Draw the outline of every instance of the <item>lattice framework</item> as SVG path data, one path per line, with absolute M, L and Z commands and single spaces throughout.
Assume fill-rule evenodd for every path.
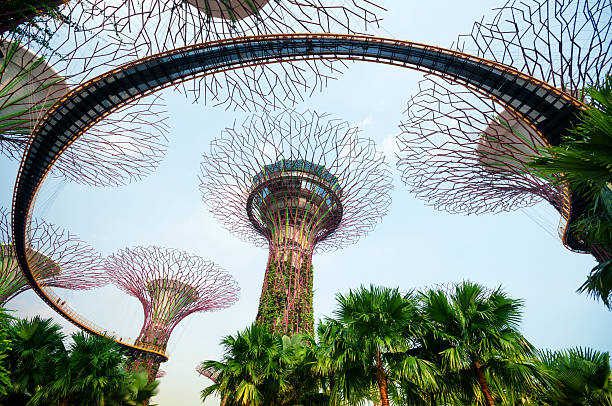
M 471 34 L 458 36 L 457 49 L 478 56 L 505 64 L 542 80 L 582 100 L 585 99 L 582 90 L 586 86 L 600 83 L 603 78 L 612 71 L 612 2 L 605 0 L 509 0 L 501 7 L 494 9 L 494 14 L 474 23 Z
M 407 118 L 400 126 L 401 131 L 397 139 L 399 149 L 397 166 L 402 173 L 402 179 L 413 193 L 438 209 L 453 213 L 477 214 L 512 210 L 533 205 L 544 199 L 560 210 L 563 201 L 561 190 L 531 173 L 526 164 L 541 153 L 539 149 L 546 145 L 546 141 L 525 123 L 500 105 L 489 99 L 483 98 L 464 88 L 441 79 L 429 76 L 419 84 L 420 91 L 408 101 Z
M 377 15 L 385 9 L 371 0 L 352 0 L 348 2 L 336 0 L 309 0 L 255 1 L 195 0 L 179 1 L 153 0 L 149 1 L 133 0 L 118 2 L 114 5 L 100 0 L 94 0 L 89 6 L 92 13 L 100 9 L 100 17 L 110 29 L 128 37 L 137 45 L 140 57 L 189 45 L 241 36 L 305 32 L 310 33 L 323 32 L 356 33 L 366 32 L 370 26 L 378 26 L 380 19 Z M 264 66 L 249 67 L 237 72 L 226 72 L 210 77 L 201 78 L 188 84 L 181 84 L 181 90 L 196 101 L 200 100 L 227 108 L 245 110 L 273 108 L 298 103 L 306 96 L 324 87 L 329 79 L 334 79 L 345 64 L 328 61 L 306 61 L 302 62 L 288 62 L 274 67 Z
M 402 124 L 398 141 L 401 151 L 398 166 L 403 172 L 403 178 L 413 192 L 436 207 L 451 212 L 474 213 L 505 211 L 531 205 L 543 199 L 562 213 L 561 232 L 566 229 L 565 222 L 571 222 L 582 205 L 578 196 L 573 196 L 573 209 L 569 216 L 563 193 L 549 183 L 528 173 L 525 163 L 543 153 L 544 139 L 519 121 L 517 114 L 457 85 L 429 75 L 420 86 L 420 92 L 409 101 L 408 120 Z M 550 84 L 583 101 L 585 97 L 582 91 L 587 85 L 599 83 L 612 69 L 612 3 L 598 0 L 561 0 L 552 2 L 541 0 L 512 1 L 494 10 L 493 15 L 475 23 L 470 34 L 458 36 L 457 46 L 459 50 L 505 64 Z M 575 237 L 564 233 L 562 238 L 570 249 L 582 251 L 581 244 Z M 499 126 L 500 120 L 505 122 L 504 129 Z M 560 139 L 548 139 L 558 144 Z

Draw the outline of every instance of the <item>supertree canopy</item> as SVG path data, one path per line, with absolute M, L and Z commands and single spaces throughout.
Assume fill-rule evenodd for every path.
M 344 122 L 311 112 L 300 114 L 291 109 L 276 115 L 266 114 L 249 118 L 239 127 L 226 129 L 218 139 L 212 141 L 210 154 L 205 154 L 202 165 L 201 188 L 206 202 L 217 219 L 242 239 L 269 248 L 269 257 L 256 320 L 276 332 L 289 333 L 313 330 L 312 286 L 313 282 L 312 257 L 314 250 L 336 249 L 355 242 L 372 229 L 385 213 L 390 202 L 391 178 L 382 154 L 376 150 L 374 141 L 358 137 L 358 130 Z
M 100 17 L 109 29 L 131 38 L 139 50 L 139 56 L 145 56 L 155 53 L 200 43 L 246 36 L 310 32 L 357 33 L 366 32 L 370 26 L 378 26 L 379 18 L 377 14 L 385 9 L 370 0 L 275 0 L 190 0 L 178 1 L 156 0 L 128 0 L 110 4 L 103 0 L 98 0 L 90 7 L 92 15 L 101 10 Z M 328 61 L 285 62 L 275 67 L 265 66 L 246 67 L 240 70 L 223 72 L 181 85 L 181 90 L 197 101 L 202 99 L 215 105 L 223 105 L 227 108 L 246 110 L 291 105 L 302 100 L 304 96 L 322 88 L 329 78 L 336 75 L 343 62 L 332 63 Z
M 32 238 L 32 245 L 28 251 L 29 258 L 35 263 L 37 276 L 45 286 L 82 290 L 103 286 L 107 283 L 103 259 L 94 249 L 76 237 L 56 226 L 47 223 L 39 219 L 34 219 L 31 226 Z M 21 271 L 17 262 L 12 243 L 10 223 L 10 212 L 0 207 L 0 304 L 4 304 L 19 294 L 29 289 L 30 286 Z
M 151 247 L 138 247 L 123 250 L 107 258 L 107 269 L 109 277 L 114 284 L 130 295 L 140 300 L 144 313 L 144 323 L 136 342 L 137 344 L 154 345 L 164 350 L 175 326 L 190 313 L 214 311 L 226 308 L 238 301 L 239 287 L 229 274 L 211 262 L 179 250 Z M 133 364 L 134 368 L 144 367 L 149 373 L 150 379 L 155 379 L 160 362 L 146 355 L 138 355 Z
M 70 24 L 56 19 L 49 19 L 34 25 L 27 25 L 16 31 L 0 34 L 0 153 L 12 159 L 19 160 L 37 123 L 51 106 L 75 86 L 90 78 L 134 57 L 133 49 L 114 38 L 105 36 L 102 28 L 89 28 L 82 12 L 69 14 Z M 67 155 L 59 160 L 54 174 L 74 182 L 92 185 L 120 185 L 140 178 L 151 172 L 161 160 L 166 148 L 166 129 L 164 109 L 157 95 L 137 102 L 111 115 L 100 125 L 96 126 L 66 151 Z
M 400 150 L 398 168 L 403 172 L 403 179 L 412 191 L 436 207 L 450 212 L 477 213 L 504 211 L 532 205 L 541 200 L 547 201 L 562 214 L 561 231 L 568 225 L 567 191 L 533 174 L 526 164 L 542 154 L 542 148 L 552 143 L 557 145 L 561 139 L 550 139 L 532 129 L 521 117 L 526 111 L 516 111 L 510 106 L 503 106 L 463 87 L 429 75 L 420 86 L 420 92 L 408 102 L 408 119 L 402 125 L 398 143 Z M 458 37 L 458 48 L 466 52 L 503 63 L 553 85 L 580 100 L 585 99 L 582 90 L 585 86 L 600 82 L 612 68 L 612 30 L 612 3 L 596 0 L 528 1 L 511 1 L 495 11 L 491 18 L 475 23 L 471 34 Z
M 489 212 L 507 211 L 532 205 L 544 199 L 559 209 L 562 203 L 561 190 L 528 171 L 527 163 L 539 154 L 539 149 L 547 142 L 524 122 L 495 102 L 478 96 L 471 91 L 438 79 L 428 78 L 420 83 L 420 92 L 409 101 L 407 111 L 408 119 L 400 125 L 402 131 L 398 138 L 399 154 L 398 168 L 402 171 L 402 179 L 416 196 L 425 200 L 438 209 L 453 213 L 479 214 Z
M 509 0 L 503 6 L 494 10 L 494 14 L 475 23 L 470 34 L 458 36 L 457 48 L 467 53 L 505 64 L 550 84 L 580 99 L 584 98 L 581 89 L 588 85 L 599 84 L 612 69 L 612 3 L 606 0 Z

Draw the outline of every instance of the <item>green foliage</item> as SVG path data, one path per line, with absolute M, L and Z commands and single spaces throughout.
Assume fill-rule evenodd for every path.
M 313 271 L 311 263 L 304 262 L 299 270 L 291 265 L 291 258 L 281 263 L 274 262 L 270 263 L 266 275 L 266 288 L 261 297 L 257 318 L 257 322 L 267 327 L 270 332 L 281 332 L 312 331 L 314 326 L 313 307 Z M 296 294 L 288 308 L 287 292 L 293 292 L 297 289 Z M 287 320 L 284 319 L 287 313 Z
M 464 282 L 453 286 L 448 292 L 442 289 L 431 289 L 421 293 L 425 315 L 432 324 L 435 339 L 440 340 L 441 368 L 455 384 L 455 391 L 471 402 L 478 403 L 491 402 L 491 398 L 500 397 L 504 392 L 495 393 L 494 387 L 499 386 L 520 391 L 529 391 L 537 386 L 537 371 L 533 360 L 534 350 L 530 343 L 522 336 L 518 328 L 521 318 L 522 301 L 510 298 L 499 288 L 490 292 L 480 285 L 469 282 Z
M 13 318 L 9 315 L 5 309 L 0 308 L 0 395 L 6 395 L 12 386 L 10 377 L 10 373 L 8 369 L 8 359 L 12 346 L 10 322 Z
M 204 361 L 201 366 L 215 372 L 215 383 L 202 391 L 202 399 L 217 393 L 225 406 L 246 405 L 328 405 L 332 406 L 364 404 L 368 401 L 385 404 L 380 385 L 384 378 L 390 404 L 399 405 L 447 406 L 452 405 L 567 405 L 612 406 L 610 395 L 611 386 L 608 354 L 589 350 L 569 350 L 558 353 L 536 352 L 518 330 L 522 315 L 522 301 L 511 298 L 499 288 L 491 291 L 475 283 L 464 282 L 447 289 L 428 289 L 416 295 L 411 292 L 401 295 L 398 289 L 371 286 L 337 295 L 338 305 L 334 318 L 328 318 L 318 324 L 315 336 L 297 334 L 292 337 L 271 334 L 264 326 L 256 325 L 222 340 L 225 352 L 222 361 Z M 484 394 L 485 388 L 491 396 L 487 399 Z M 484 389 L 480 377 L 486 381 Z
M 567 405 L 608 406 L 612 405 L 612 376 L 610 368 L 610 358 L 607 352 L 600 352 L 589 349 L 576 348 L 562 351 L 542 351 L 539 355 L 542 370 L 547 373 L 548 387 L 541 393 L 540 397 L 546 404 L 555 405 Z
M 12 377 L 13 386 L 7 397 L 5 404 L 23 404 L 43 388 L 48 385 L 58 366 L 66 362 L 66 352 L 63 342 L 64 337 L 59 326 L 55 324 L 49 319 L 42 319 L 37 316 L 30 320 L 17 320 L 12 326 L 11 331 L 12 347 L 8 357 L 8 362 Z
M 550 147 L 544 151 L 545 156 L 537 159 L 532 166 L 541 173 L 558 175 L 560 181 L 568 181 L 573 188 L 593 200 L 612 179 L 612 76 L 608 76 L 602 85 L 585 89 L 585 91 L 592 100 L 591 106 L 581 114 L 580 120 L 563 139 L 562 143 L 557 147 Z
M 52 34 L 49 25 L 50 20 L 58 20 L 78 30 L 78 25 L 71 20 L 70 16 L 63 14 L 60 10 L 60 6 L 68 0 L 2 0 L 0 3 L 0 14 L 3 18 L 0 31 L 8 31 L 16 33 L 30 39 L 46 48 L 50 49 L 49 42 Z
M 304 349 L 304 342 L 301 335 L 296 334 L 291 337 L 272 334 L 265 326 L 254 325 L 233 336 L 226 336 L 221 343 L 225 350 L 223 361 L 204 361 L 201 366 L 217 371 L 216 383 L 204 389 L 201 394 L 203 400 L 215 393 L 222 397 L 225 406 L 242 405 L 272 405 L 276 406 L 312 403 L 317 401 L 317 395 L 310 390 L 316 387 L 304 361 L 307 353 Z
M 532 166 L 538 175 L 547 177 L 552 174 L 561 182 L 565 182 L 589 204 L 578 219 L 574 222 L 570 231 L 586 242 L 590 250 L 606 249 L 609 253 L 612 248 L 612 76 L 608 76 L 600 86 L 590 87 L 585 90 L 592 100 L 590 107 L 580 115 L 580 120 L 557 147 L 550 147 L 543 151 L 544 156 L 535 160 Z M 587 281 L 579 288 L 578 292 L 585 292 L 603 301 L 605 305 L 612 309 L 610 299 L 612 292 L 612 267 L 610 263 L 611 258 L 600 259 L 600 264 L 592 269 Z
M 0 405 L 42 405 L 61 404 L 67 406 L 85 405 L 135 406 L 144 405 L 155 392 L 156 383 L 148 384 L 146 374 L 134 374 L 126 372 L 126 358 L 115 342 L 106 338 L 79 333 L 72 336 L 73 342 L 67 351 L 63 343 L 64 337 L 59 326 L 48 319 L 34 318 L 30 320 L 18 320 L 7 327 L 12 346 L 7 352 L 8 369 L 11 373 L 11 384 L 9 392 L 0 396 Z
M 578 290 L 580 292 L 586 292 L 595 297 L 601 299 L 608 308 L 612 309 L 612 259 L 600 263 L 592 269 L 586 281 Z

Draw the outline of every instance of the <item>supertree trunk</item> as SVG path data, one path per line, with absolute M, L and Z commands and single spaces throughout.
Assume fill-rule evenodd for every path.
M 257 322 L 266 326 L 274 333 L 286 334 L 314 332 L 313 301 L 313 269 L 311 259 L 307 257 L 297 261 L 290 255 L 275 258 L 275 254 L 270 256 L 265 275 L 257 316 Z

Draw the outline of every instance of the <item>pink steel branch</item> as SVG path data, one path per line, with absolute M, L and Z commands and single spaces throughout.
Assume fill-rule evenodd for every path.
M 195 312 L 206 312 L 224 309 L 234 304 L 238 300 L 239 287 L 229 274 L 211 262 L 179 250 L 151 247 L 137 247 L 121 250 L 107 258 L 108 274 L 113 283 L 128 294 L 140 300 L 144 313 L 144 324 L 135 343 L 150 344 L 165 349 L 173 329 L 182 319 Z M 139 356 L 134 362 L 134 367 L 143 367 L 148 371 L 151 381 L 155 378 L 160 363 L 146 356 Z
M 122 250 L 108 257 L 108 274 L 113 283 L 128 294 L 140 300 L 144 313 L 144 323 L 139 338 L 144 340 L 155 339 L 158 345 L 165 346 L 174 327 L 184 318 L 193 312 L 206 312 L 224 309 L 231 306 L 238 300 L 239 288 L 229 274 L 211 262 L 179 250 L 151 247 L 138 247 Z
M 226 129 L 218 139 L 212 141 L 210 154 L 205 154 L 202 165 L 201 188 L 205 201 L 216 218 L 229 230 L 244 240 L 269 249 L 269 257 L 260 304 L 260 317 L 268 295 L 276 296 L 276 301 L 283 301 L 284 310 L 280 320 L 271 321 L 273 329 L 284 332 L 310 330 L 312 320 L 289 320 L 312 314 L 312 256 L 315 250 L 323 251 L 337 249 L 353 243 L 374 228 L 386 211 L 390 202 L 391 178 L 383 157 L 371 140 L 359 138 L 357 129 L 344 122 L 311 112 L 300 114 L 291 109 L 280 114 L 253 116 L 238 127 Z M 293 270 L 288 274 L 284 268 L 288 266 Z
M 46 286 L 68 289 L 83 290 L 91 289 L 102 286 L 108 283 L 102 257 L 90 246 L 72 234 L 58 227 L 35 218 L 31 225 L 32 245 L 28 254 L 35 260 L 38 275 Z M 17 264 L 12 246 L 10 223 L 10 212 L 0 207 L 0 257 L 1 261 L 0 288 L 0 303 L 5 303 L 30 287 Z
M 413 192 L 439 209 L 451 212 L 474 213 L 505 211 L 531 205 L 542 199 L 561 211 L 560 190 L 530 173 L 526 164 L 543 153 L 544 141 L 512 113 L 493 102 L 441 79 L 428 76 L 420 85 L 421 91 L 409 101 L 408 120 L 401 125 L 402 132 L 397 140 L 401 150 L 398 166 L 403 171 L 403 179 Z M 583 101 L 585 97 L 582 91 L 586 86 L 598 83 L 612 70 L 612 3 L 599 0 L 564 0 L 552 2 L 541 0 L 514 1 L 494 10 L 493 15 L 475 23 L 470 34 L 458 36 L 457 46 L 459 50 L 505 64 L 549 83 Z

